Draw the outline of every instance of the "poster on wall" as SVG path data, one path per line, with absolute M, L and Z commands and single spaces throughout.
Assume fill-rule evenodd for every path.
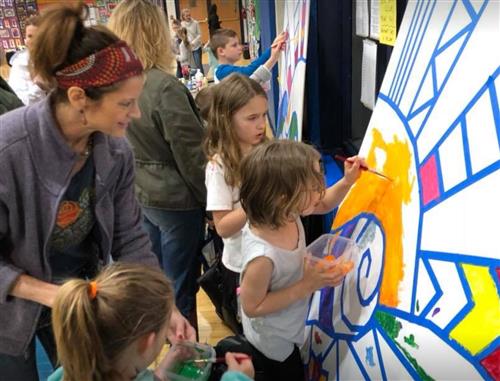
M 295 1 L 287 1 L 283 3 L 283 30 L 287 32 L 289 40 L 283 53 L 280 58 L 279 99 L 277 122 L 275 131 L 275 136 L 279 138 L 301 141 L 302 137 L 302 128 L 305 80 L 306 70 L 310 4 L 309 0 L 299 0 Z
M 309 380 L 383 379 L 428 380 L 500 380 L 500 253 L 498 249 L 498 230 L 500 175 L 500 51 L 497 45 L 500 38 L 500 1 L 449 1 L 431 0 L 408 3 L 396 43 L 360 153 L 371 167 L 389 176 L 390 180 L 364 172 L 348 194 L 340 207 L 332 227 L 333 233 L 353 238 L 359 247 L 353 269 L 339 286 L 318 291 L 313 296 L 307 320 L 307 340 L 303 350 Z
M 260 40 L 260 22 L 259 1 L 255 0 L 242 0 L 242 15 L 244 27 L 245 35 L 245 40 L 248 41 L 248 47 L 249 51 L 250 59 L 253 60 L 259 56 Z
M 15 8 L 23 41 L 26 37 L 25 28 L 25 22 L 27 18 L 33 15 L 37 14 L 37 8 L 36 1 L 32 0 L 22 0 L 24 1 L 17 0 L 15 3 Z
M 119 0 L 96 0 L 96 21 L 101 24 L 105 24 L 108 22 L 109 18 L 110 17 L 113 10 L 119 2 Z
M 20 48 L 24 46 L 25 30 L 25 21 L 27 17 L 36 13 L 36 2 L 27 0 L 29 1 L 0 0 L 0 44 L 5 51 L 12 51 Z

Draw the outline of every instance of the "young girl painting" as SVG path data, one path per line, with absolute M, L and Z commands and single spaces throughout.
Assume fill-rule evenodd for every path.
M 350 269 L 333 264 L 329 269 L 319 269 L 304 262 L 305 248 L 305 238 L 300 216 L 326 213 L 338 205 L 359 176 L 362 160 L 354 156 L 345 162 L 345 177 L 325 191 L 324 179 L 320 169 L 320 154 L 313 148 L 303 143 L 288 141 L 272 141 L 259 146 L 243 159 L 240 170 L 241 176 L 240 199 L 248 220 L 242 234 L 242 252 L 244 256 L 241 277 L 242 320 L 245 337 L 252 346 L 256 371 L 262 374 L 265 380 L 303 380 L 303 368 L 298 346 L 303 344 L 305 322 L 309 298 L 313 292 L 326 286 L 337 286 Z

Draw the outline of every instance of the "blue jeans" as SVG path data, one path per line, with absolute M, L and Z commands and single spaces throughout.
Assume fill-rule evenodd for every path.
M 199 255 L 203 238 L 204 224 L 204 210 L 200 209 L 184 211 L 172 211 L 160 209 L 143 207 L 144 219 L 144 225 L 151 239 L 154 251 L 166 275 L 173 281 L 176 299 L 176 304 L 181 313 L 190 320 L 196 313 L 196 294 L 198 289 L 197 280 L 200 270 Z
M 26 352 L 18 356 L 12 356 L 0 353 L 0 381 L 38 381 L 39 377 L 37 369 L 35 346 L 35 336 L 29 344 Z M 57 366 L 57 357 L 56 346 L 51 324 L 51 310 L 47 308 L 43 308 L 35 334 L 44 348 L 53 367 Z
M 204 71 L 202 61 L 202 49 L 201 47 L 196 50 L 192 51 L 193 57 L 196 67 L 197 69 L 198 67 L 203 75 L 204 73 Z

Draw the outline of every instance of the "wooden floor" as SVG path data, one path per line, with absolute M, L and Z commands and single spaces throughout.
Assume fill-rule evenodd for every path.
M 221 339 L 228 336 L 233 335 L 232 331 L 226 326 L 222 322 L 215 312 L 214 307 L 210 300 L 200 287 L 200 290 L 197 295 L 198 326 L 199 332 L 199 342 L 214 345 Z
M 233 335 L 232 331 L 227 327 L 223 323 L 217 315 L 211 301 L 201 288 L 197 295 L 198 326 L 199 332 L 199 343 L 207 343 L 213 346 L 217 344 L 218 341 L 225 337 Z M 169 346 L 165 345 L 162 351 L 155 361 L 150 365 L 150 369 L 154 369 L 165 355 L 168 352 Z

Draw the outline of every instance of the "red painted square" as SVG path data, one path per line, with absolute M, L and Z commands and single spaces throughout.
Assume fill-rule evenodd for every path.
M 488 356 L 481 360 L 481 364 L 487 371 L 491 376 L 493 380 L 500 380 L 500 347 L 498 347 Z
M 428 159 L 427 162 L 420 167 L 421 191 L 423 204 L 426 205 L 430 202 L 438 198 L 440 195 L 437 164 L 435 155 L 434 155 Z

